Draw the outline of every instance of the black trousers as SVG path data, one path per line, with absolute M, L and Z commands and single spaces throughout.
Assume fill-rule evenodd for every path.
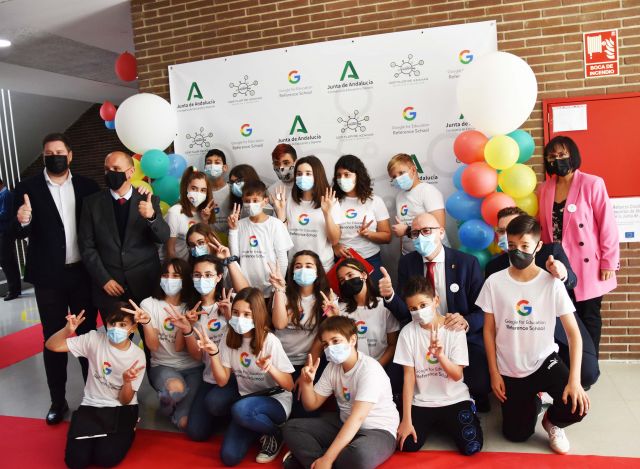
M 469 366 L 465 367 L 463 371 L 465 384 L 469 387 L 470 392 L 473 398 L 478 402 L 482 401 L 486 402 L 488 399 L 488 395 L 491 391 L 491 387 L 487 361 L 486 357 L 486 353 L 483 347 L 468 342 L 468 346 Z
M 599 355 L 599 347 L 600 343 L 602 326 L 601 307 L 603 297 L 601 296 L 582 301 L 575 301 L 576 313 L 583 323 L 594 344 L 597 358 Z
M 483 445 L 483 435 L 479 419 L 475 411 L 475 407 L 472 401 L 463 401 L 458 403 L 441 407 L 422 407 L 412 406 L 411 411 L 412 422 L 417 434 L 417 443 L 410 434 L 405 440 L 401 451 L 406 452 L 415 452 L 421 449 L 430 433 L 436 432 L 440 434 L 445 433 L 453 439 L 461 454 L 466 455 L 471 455 L 480 451 Z
M 552 424 L 562 428 L 581 421 L 585 415 L 580 416 L 577 410 L 575 414 L 571 412 L 572 403 L 570 399 L 564 404 L 561 396 L 568 381 L 569 371 L 556 352 L 546 358 L 538 370 L 526 377 L 518 378 L 503 376 L 507 400 L 502 404 L 503 426 L 503 434 L 509 440 L 517 442 L 525 441 L 534 433 L 541 401 L 537 398 L 537 392 L 546 392 L 552 397 L 554 401 L 547 411 L 547 417 Z
M 583 387 L 590 387 L 595 383 L 600 375 L 599 365 L 596 350 L 591 337 L 580 317 L 574 314 L 581 336 L 583 342 L 581 368 L 581 383 Z M 568 344 L 568 340 L 560 319 L 557 318 L 554 335 L 555 341 L 559 347 L 558 353 L 565 364 L 570 367 L 570 353 Z
M 15 240 L 5 233 L 0 233 L 0 266 L 3 271 L 7 281 L 8 290 L 8 294 L 21 294 L 21 277 L 15 246 Z
M 78 336 L 96 328 L 96 310 L 91 300 L 90 290 L 91 286 L 89 276 L 81 262 L 67 267 L 57 286 L 35 285 L 35 295 L 43 330 L 44 342 L 67 324 L 66 316 L 70 313 L 76 315 L 85 309 L 85 320 L 77 330 Z M 67 354 L 50 351 L 44 347 L 43 356 L 46 375 L 52 403 L 60 403 L 65 401 L 67 373 Z M 80 357 L 83 375 L 86 382 L 88 370 L 88 363 L 86 359 Z

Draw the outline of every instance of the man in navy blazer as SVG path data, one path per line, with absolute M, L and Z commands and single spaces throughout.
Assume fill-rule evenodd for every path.
M 412 318 L 402 295 L 402 288 L 412 276 L 426 276 L 434 282 L 435 290 L 440 298 L 440 314 L 445 315 L 445 328 L 466 331 L 469 356 L 469 366 L 464 369 L 464 380 L 476 402 L 478 410 L 489 411 L 488 395 L 491 389 L 482 332 L 484 321 L 484 312 L 474 304 L 485 280 L 478 261 L 474 256 L 446 247 L 441 243 L 445 231 L 431 214 L 425 213 L 418 216 L 413 220 L 409 236 L 414 239 L 416 250 L 401 257 L 399 261 L 397 283 L 400 288 L 399 296 L 394 290 L 386 270 L 382 269 L 383 277 L 379 283 L 380 293 L 387 307 L 401 323 L 405 324 Z

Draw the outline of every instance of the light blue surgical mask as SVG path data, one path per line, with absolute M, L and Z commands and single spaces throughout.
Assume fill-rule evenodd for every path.
M 177 294 L 181 291 L 182 287 L 182 279 L 170 278 L 164 278 L 164 277 L 160 279 L 160 286 L 161 288 L 167 296 L 172 296 Z
M 231 191 L 234 196 L 238 197 L 242 197 L 242 190 L 244 186 L 244 181 L 239 181 L 241 182 L 235 182 L 231 184 Z
M 506 252 L 508 251 L 508 241 L 506 233 L 500 236 L 499 236 L 497 244 L 499 248 Z
M 413 239 L 413 244 L 416 251 L 424 257 L 427 257 L 433 253 L 437 247 L 437 243 L 435 241 L 435 233 L 427 236 L 420 234 L 417 238 Z
M 213 178 L 217 178 L 221 176 L 223 173 L 223 165 L 219 164 L 207 164 L 204 168 L 204 172 L 208 175 Z
M 236 333 L 242 335 L 254 329 L 254 323 L 253 319 L 235 316 L 232 316 L 228 323 Z
M 393 180 L 393 185 L 398 188 L 402 190 L 406 191 L 410 190 L 413 185 L 413 179 L 408 173 L 404 173 Z
M 300 268 L 294 270 L 293 275 L 293 280 L 300 286 L 307 286 L 311 285 L 316 281 L 317 277 L 317 271 L 312 268 Z
M 253 217 L 254 217 L 262 213 L 263 211 L 262 203 L 256 202 L 252 202 L 244 205 L 247 206 L 249 215 Z
M 129 333 L 127 329 L 116 327 L 108 327 L 107 330 L 107 336 L 110 342 L 115 344 L 119 344 L 123 342 L 128 339 Z
M 199 278 L 193 278 L 194 287 L 199 294 L 203 295 L 207 295 L 213 290 L 214 290 L 217 282 L 215 278 L 209 278 L 201 277 Z
M 314 177 L 312 176 L 303 175 L 301 176 L 297 176 L 296 179 L 296 185 L 300 190 L 305 191 L 311 190 L 314 186 Z
M 325 355 L 328 361 L 335 364 L 342 364 L 348 359 L 351 352 L 351 345 L 347 343 L 331 344 L 325 350 Z
M 197 245 L 191 248 L 190 252 L 191 252 L 192 257 L 196 257 L 196 258 L 201 256 L 208 255 L 209 254 L 209 250 L 207 246 L 208 245 L 202 244 L 204 245 Z
M 356 183 L 355 179 L 349 178 L 339 178 L 338 180 L 337 178 L 337 183 L 340 188 L 343 192 L 347 193 L 354 189 Z

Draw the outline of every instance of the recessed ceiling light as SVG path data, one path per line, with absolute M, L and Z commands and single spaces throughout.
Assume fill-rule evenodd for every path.
M 11 41 L 4 39 L 0 39 L 0 48 L 5 48 L 11 46 Z

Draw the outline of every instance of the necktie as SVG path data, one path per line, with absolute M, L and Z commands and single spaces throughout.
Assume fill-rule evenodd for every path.
M 432 286 L 434 290 L 434 294 L 437 293 L 435 282 L 435 262 L 427 262 L 427 278 Z
M 128 200 L 124 197 L 120 197 L 122 198 L 117 199 L 117 201 L 119 204 L 120 205 L 124 205 L 127 201 Z

